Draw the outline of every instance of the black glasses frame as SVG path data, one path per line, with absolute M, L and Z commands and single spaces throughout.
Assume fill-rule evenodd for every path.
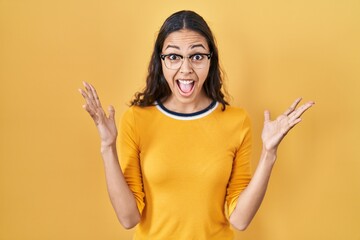
M 171 55 L 175 55 L 180 57 L 183 61 L 184 57 L 184 56 L 177 54 L 171 53 L 173 54 L 160 54 L 160 58 L 163 60 L 165 60 L 165 58 Z M 197 55 L 207 56 L 208 59 L 210 59 L 212 55 L 212 53 L 204 54 L 206 53 L 195 53 L 197 54 L 193 54 L 187 57 L 188 58 L 190 59 L 192 56 Z

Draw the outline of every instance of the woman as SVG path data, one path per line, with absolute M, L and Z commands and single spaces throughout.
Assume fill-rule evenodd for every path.
M 222 75 L 219 67 L 217 47 L 210 29 L 202 17 L 191 11 L 180 11 L 170 16 L 164 23 L 159 32 L 149 66 L 146 86 L 143 92 L 136 94 L 131 106 L 125 113 L 121 122 L 119 134 L 120 160 L 119 164 L 116 145 L 117 129 L 114 121 L 115 109 L 109 106 L 109 117 L 104 113 L 95 89 L 92 85 L 84 82 L 85 90 L 79 90 L 87 102 L 84 106 L 95 122 L 101 138 L 101 151 L 104 163 L 108 190 L 113 207 L 121 224 L 128 229 L 138 225 L 134 239 L 233 239 L 233 233 L 230 228 L 230 224 L 238 230 L 244 230 L 248 226 L 262 202 L 276 157 L 277 149 L 281 141 L 291 128 L 301 121 L 300 116 L 315 103 L 309 102 L 295 109 L 302 98 L 297 99 L 290 108 L 272 122 L 269 111 L 265 111 L 264 128 L 262 134 L 263 148 L 259 163 L 252 179 L 250 165 L 251 139 L 251 128 L 248 116 L 244 110 L 229 106 L 222 91 Z

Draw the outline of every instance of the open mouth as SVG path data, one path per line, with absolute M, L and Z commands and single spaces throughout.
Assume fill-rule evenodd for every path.
M 181 95 L 188 96 L 193 92 L 194 86 L 195 81 L 191 80 L 176 80 L 177 85 L 179 90 L 181 94 Z

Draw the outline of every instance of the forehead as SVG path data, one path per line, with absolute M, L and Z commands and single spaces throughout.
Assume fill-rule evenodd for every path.
M 209 49 L 206 38 L 200 34 L 194 31 L 186 29 L 181 29 L 183 30 L 175 31 L 168 35 L 164 42 L 163 49 L 163 51 L 167 49 L 167 48 L 171 48 L 176 47 L 182 50 L 190 49 L 191 48 L 196 45 L 201 45 L 207 50 Z

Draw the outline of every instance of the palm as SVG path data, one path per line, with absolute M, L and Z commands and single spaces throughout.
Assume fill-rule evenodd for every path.
M 98 96 L 96 91 L 94 87 L 88 83 L 84 83 L 86 91 L 81 89 L 79 90 L 82 95 L 86 101 L 86 104 L 83 106 L 92 118 L 98 130 L 100 137 L 102 145 L 111 145 L 115 143 L 117 135 L 117 130 L 114 117 L 115 111 L 111 105 L 109 108 L 109 116 L 107 117 L 105 112 L 102 107 Z
M 95 123 L 98 129 L 99 134 L 102 142 L 103 144 L 110 145 L 114 142 L 115 142 L 117 135 L 117 130 L 116 125 L 114 119 L 107 117 L 103 109 L 101 108 L 96 114 L 96 120 L 94 120 Z
M 265 149 L 270 150 L 276 150 L 278 146 L 287 133 L 298 123 L 301 121 L 300 116 L 309 108 L 315 103 L 313 102 L 309 102 L 303 105 L 296 109 L 296 107 L 301 100 L 301 97 L 293 103 L 289 109 L 285 111 L 282 115 L 278 116 L 274 121 L 270 121 L 270 115 L 269 111 L 264 111 L 265 118 L 264 125 L 262 133 L 262 139 Z

